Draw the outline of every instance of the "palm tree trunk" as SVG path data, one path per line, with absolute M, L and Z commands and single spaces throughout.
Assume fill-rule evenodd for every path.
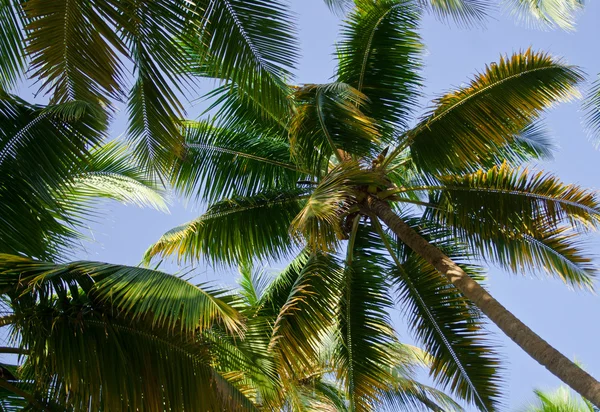
M 370 209 L 377 216 L 397 235 L 399 239 L 431 264 L 451 282 L 510 338 L 534 359 L 569 386 L 598 407 L 600 407 L 600 383 L 594 378 L 562 354 L 529 328 L 496 300 L 482 287 L 462 270 L 459 266 L 437 248 L 422 237 L 401 219 L 391 208 L 387 203 L 378 199 L 370 198 L 369 203 Z

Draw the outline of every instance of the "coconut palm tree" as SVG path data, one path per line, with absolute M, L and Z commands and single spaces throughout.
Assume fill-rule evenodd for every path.
M 350 410 L 367 410 L 377 402 L 382 383 L 388 380 L 392 357 L 385 349 L 395 338 L 387 313 L 397 300 L 408 314 L 409 326 L 435 359 L 431 374 L 441 383 L 485 410 L 496 408 L 500 380 L 499 360 L 483 333 L 483 313 L 537 361 L 595 404 L 600 404 L 600 383 L 549 345 L 501 305 L 479 283 L 481 271 L 468 262 L 471 256 L 500 265 L 516 273 L 541 268 L 572 286 L 591 288 L 595 268 L 579 242 L 579 235 L 599 225 L 600 207 L 596 194 L 574 185 L 564 184 L 554 176 L 521 168 L 526 161 L 544 156 L 550 148 L 538 121 L 546 107 L 577 96 L 576 86 L 583 78 L 580 70 L 542 52 L 523 51 L 486 66 L 469 84 L 435 99 L 433 106 L 411 127 L 420 85 L 419 55 L 422 48 L 417 31 L 419 8 L 407 0 L 360 1 L 346 18 L 338 48 L 338 70 L 334 83 L 290 86 L 293 93 L 288 104 L 275 111 L 264 109 L 239 87 L 229 86 L 211 92 L 217 112 L 213 120 L 184 123 L 187 153 L 176 169 L 171 183 L 184 195 L 194 195 L 211 205 L 203 216 L 170 231 L 148 249 L 146 257 L 174 255 L 183 260 L 205 259 L 227 264 L 256 259 L 281 259 L 294 255 L 299 247 L 307 247 L 314 261 L 325 261 L 316 272 L 310 267 L 293 280 L 294 288 L 275 323 L 276 337 L 271 344 L 284 357 L 314 360 L 326 331 L 335 330 L 337 364 L 343 365 L 340 376 L 351 395 Z M 294 359 L 285 359 L 290 373 L 297 367 Z

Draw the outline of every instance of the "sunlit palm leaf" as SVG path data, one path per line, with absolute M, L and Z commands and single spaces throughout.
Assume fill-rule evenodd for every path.
M 543 28 L 548 27 L 553 28 L 557 27 L 565 30 L 570 31 L 575 29 L 575 21 L 578 13 L 582 11 L 584 7 L 584 0 L 512 0 L 507 3 L 509 3 L 511 13 L 517 16 L 530 25 Z
M 142 268 L 84 261 L 65 264 L 56 264 L 32 260 L 11 255 L 0 254 L 0 280 L 3 290 L 19 294 L 24 291 L 33 295 L 48 298 L 54 293 L 63 298 L 67 298 L 69 292 L 74 297 L 79 295 L 78 287 L 93 304 L 99 306 L 106 305 L 110 307 L 113 315 L 132 322 L 145 321 L 151 318 L 150 325 L 164 329 L 190 335 L 210 327 L 216 322 L 221 322 L 230 331 L 239 333 L 243 330 L 239 314 L 227 304 L 230 299 L 221 292 L 213 291 L 195 286 L 176 276 L 153 270 Z
M 416 5 L 411 2 L 402 0 L 370 1 L 362 0 L 350 15 L 342 30 L 342 40 L 338 45 L 339 64 L 338 69 L 338 81 L 348 84 L 365 94 L 369 99 L 363 111 L 379 121 L 387 122 L 397 127 L 404 128 L 408 127 L 408 117 L 416 107 L 421 79 L 417 71 L 419 67 L 419 57 L 422 47 L 418 33 L 416 32 L 419 13 Z M 384 134 L 382 138 L 389 139 L 393 136 Z
M 197 260 L 204 257 L 214 262 L 233 264 L 246 261 L 250 261 L 254 258 L 280 259 L 288 255 L 296 244 L 288 232 L 291 222 L 301 209 L 304 202 L 304 190 L 297 189 L 289 191 L 265 192 L 252 197 L 243 197 L 224 200 L 213 205 L 199 218 L 173 229 L 166 233 L 144 253 L 146 262 L 156 255 L 166 256 L 173 255 L 185 260 Z
M 375 172 L 363 169 L 358 162 L 347 161 L 334 167 L 319 183 L 308 198 L 304 207 L 292 222 L 291 227 L 292 232 L 303 237 L 311 248 L 327 251 L 335 249 L 340 239 L 347 238 L 347 229 L 344 225 L 345 217 L 352 212 L 357 212 L 351 208 L 356 207 L 362 195 L 364 199 L 365 193 L 357 189 L 361 187 L 381 188 L 387 186 L 384 178 Z
M 508 57 L 502 56 L 498 63 L 491 64 L 467 86 L 438 99 L 434 108 L 413 130 L 407 133 L 406 141 L 399 146 L 410 145 L 413 160 L 423 171 L 434 172 L 476 171 L 484 161 L 494 160 L 496 164 L 502 161 L 498 156 L 503 153 L 497 149 L 512 143 L 525 127 L 538 118 L 542 111 L 557 102 L 569 100 L 578 94 L 575 87 L 583 78 L 579 70 L 545 54 L 529 50 Z
M 293 376 L 304 367 L 309 371 L 317 364 L 321 342 L 327 331 L 333 324 L 336 307 L 339 298 L 338 293 L 341 287 L 342 273 L 338 260 L 333 256 L 317 254 L 311 254 L 305 265 L 296 271 L 294 265 L 282 274 L 283 278 L 277 281 L 280 289 L 287 282 L 286 293 L 279 296 L 285 300 L 276 301 L 272 300 L 274 296 L 270 294 L 270 301 L 264 303 L 279 306 L 274 323 L 270 346 L 278 355 L 287 374 Z
M 300 171 L 290 158 L 289 144 L 283 139 L 263 134 L 250 126 L 239 129 L 224 129 L 207 122 L 187 122 L 184 129 L 187 151 L 182 160 L 177 163 L 172 180 L 175 188 L 187 197 L 194 196 L 202 200 L 213 202 L 224 197 L 237 196 L 251 196 L 260 192 L 278 189 L 293 189 L 300 178 L 307 174 Z

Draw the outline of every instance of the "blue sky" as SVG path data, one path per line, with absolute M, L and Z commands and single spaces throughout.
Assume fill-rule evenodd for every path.
M 600 37 L 600 3 L 594 2 L 587 6 L 574 33 L 532 30 L 518 24 L 509 15 L 496 11 L 484 29 L 458 29 L 426 16 L 420 27 L 427 51 L 424 59 L 425 95 L 424 104 L 441 93 L 466 82 L 478 70 L 484 70 L 485 64 L 497 60 L 499 55 L 531 47 L 564 57 L 568 63 L 580 66 L 593 78 L 600 69 L 600 56 L 596 43 Z M 526 273 L 521 276 L 508 274 L 490 267 L 488 288 L 496 298 L 534 330 L 567 356 L 581 360 L 589 372 L 600 379 L 600 356 L 596 353 L 600 336 L 597 317 L 600 312 L 600 298 L 588 292 L 569 290 L 560 282 L 545 276 Z M 104 207 L 109 212 L 91 226 L 94 240 L 85 244 L 86 251 L 76 257 L 125 264 L 137 264 L 144 250 L 165 231 L 198 215 L 203 209 L 202 205 L 190 205 L 187 209 L 175 201 L 168 215 L 146 209 L 138 209 L 107 202 Z M 558 148 L 553 161 L 541 163 L 533 167 L 556 173 L 565 181 L 596 189 L 600 188 L 600 151 L 594 149 L 584 133 L 579 103 L 559 105 L 547 114 L 547 124 L 553 132 Z M 333 74 L 334 64 L 333 54 L 340 21 L 326 9 L 322 0 L 292 0 L 292 7 L 298 14 L 303 57 L 300 63 L 296 82 L 301 83 L 327 82 Z M 507 410 L 516 411 L 530 400 L 533 387 L 556 388 L 560 382 L 490 326 L 506 362 L 506 390 L 505 395 Z M 215 280 L 219 283 L 232 285 L 235 277 L 234 271 L 214 273 L 210 268 L 199 265 L 196 270 L 198 281 Z M 408 333 L 403 330 L 399 314 L 393 314 L 403 341 L 411 341 Z M 600 237 L 590 238 L 590 248 L 595 254 L 600 254 Z M 114 126 L 115 135 L 125 130 L 122 118 Z M 196 113 L 198 108 L 192 108 L 189 113 Z

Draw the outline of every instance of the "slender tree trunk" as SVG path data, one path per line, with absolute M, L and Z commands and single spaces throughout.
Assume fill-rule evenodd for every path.
M 534 359 L 569 386 L 598 407 L 600 407 L 600 383 L 594 378 L 562 354 L 529 328 L 496 300 L 482 287 L 462 270 L 459 266 L 437 248 L 422 237 L 401 219 L 391 208 L 387 203 L 370 197 L 369 202 L 370 209 L 397 235 L 399 239 L 431 264 L 451 282 L 509 337 Z

